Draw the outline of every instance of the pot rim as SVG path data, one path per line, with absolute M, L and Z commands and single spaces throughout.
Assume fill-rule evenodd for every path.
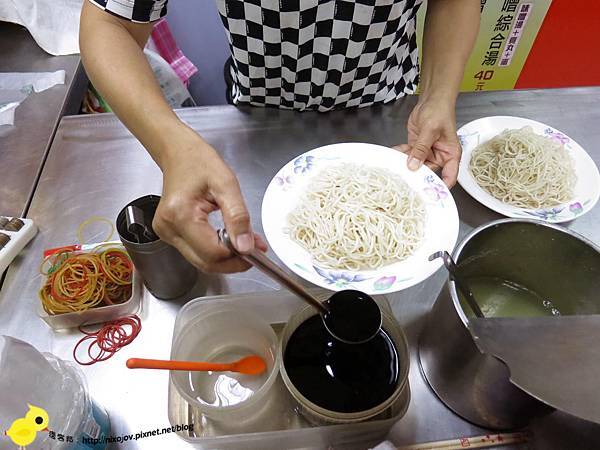
M 600 246 L 589 239 L 570 229 L 553 223 L 549 223 L 538 219 L 520 218 L 502 218 L 486 223 L 474 229 L 465 236 L 455 248 L 452 254 L 454 261 L 458 261 L 459 257 L 467 243 L 478 234 L 489 228 L 509 223 L 526 223 L 543 226 L 567 234 L 589 246 L 600 253 Z M 464 326 L 468 328 L 469 321 L 464 311 L 461 306 L 454 281 L 448 278 L 446 285 L 449 291 L 455 310 Z

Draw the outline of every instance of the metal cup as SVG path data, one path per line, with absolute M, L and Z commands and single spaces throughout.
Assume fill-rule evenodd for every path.
M 196 268 L 192 265 L 180 254 L 178 250 L 159 239 L 152 230 L 152 220 L 161 197 L 156 195 L 148 195 L 132 201 L 121 210 L 117 217 L 116 225 L 121 241 L 128 252 L 135 267 L 141 275 L 148 290 L 158 299 L 171 299 L 182 296 L 191 290 L 197 279 L 198 274 Z

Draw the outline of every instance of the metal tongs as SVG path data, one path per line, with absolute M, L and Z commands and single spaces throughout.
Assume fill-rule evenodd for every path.
M 138 243 L 143 243 L 152 242 L 158 239 L 152 228 L 151 224 L 146 223 L 146 219 L 143 210 L 133 205 L 129 205 L 126 210 L 126 219 L 127 229 L 136 239 Z

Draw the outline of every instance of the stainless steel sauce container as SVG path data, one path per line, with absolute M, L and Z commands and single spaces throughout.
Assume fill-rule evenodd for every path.
M 161 240 L 150 231 L 147 238 L 139 242 L 138 237 L 129 230 L 127 224 L 127 215 L 128 207 L 133 206 L 139 210 L 144 217 L 149 228 L 160 199 L 157 195 L 148 195 L 132 201 L 122 209 L 117 218 L 117 230 L 124 246 L 128 252 L 135 267 L 139 272 L 144 280 L 144 284 L 155 297 L 161 299 L 172 299 L 183 295 L 190 291 L 196 282 L 198 275 L 196 268 L 185 259 L 178 250 Z
M 536 220 L 520 219 L 502 219 L 482 226 L 472 231 L 456 248 L 453 255 L 465 278 L 476 276 L 493 276 L 512 281 L 528 287 L 543 297 L 551 298 L 554 305 L 564 314 L 600 314 L 600 247 L 568 229 Z M 462 307 L 453 281 L 448 280 L 439 295 L 429 315 L 419 343 L 419 357 L 422 372 L 436 394 L 448 407 L 468 421 L 487 428 L 508 429 L 525 426 L 533 418 L 553 411 L 540 399 L 536 399 L 511 383 L 507 366 L 498 359 L 479 351 L 468 328 L 468 318 Z M 568 367 L 557 367 L 557 370 L 568 370 Z

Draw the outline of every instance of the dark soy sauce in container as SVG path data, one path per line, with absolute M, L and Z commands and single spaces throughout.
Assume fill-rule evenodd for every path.
M 327 330 L 335 337 L 344 342 L 356 344 L 365 342 L 376 336 L 381 326 L 382 318 L 379 307 L 375 301 L 368 295 L 362 292 L 355 290 L 344 290 L 335 293 L 327 300 L 323 304 L 328 310 L 323 316 L 323 321 Z
M 368 410 L 382 403 L 392 395 L 397 386 L 399 374 L 399 364 L 397 351 L 393 342 L 382 327 L 372 339 L 360 344 L 348 344 L 332 337 L 325 327 L 320 315 L 314 315 L 303 322 L 290 336 L 284 354 L 284 366 L 293 385 L 309 400 L 319 406 L 328 410 L 343 413 L 350 413 Z

